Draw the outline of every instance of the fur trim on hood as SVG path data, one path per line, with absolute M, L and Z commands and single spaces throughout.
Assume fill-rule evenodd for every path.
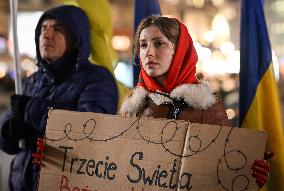
M 190 106 L 195 108 L 206 109 L 211 106 L 215 104 L 216 98 L 206 82 L 202 82 L 197 84 L 184 84 L 173 89 L 173 91 L 169 94 L 151 93 L 142 87 L 138 87 L 134 89 L 132 95 L 125 100 L 122 105 L 120 109 L 119 114 L 125 114 L 135 116 L 139 110 L 144 106 L 146 97 L 149 97 L 156 105 L 160 105 L 164 103 L 172 103 L 174 99 L 182 99 Z

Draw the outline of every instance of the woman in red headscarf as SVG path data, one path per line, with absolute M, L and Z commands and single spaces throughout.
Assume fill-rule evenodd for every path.
M 228 119 L 223 106 L 219 98 L 212 93 L 207 83 L 198 81 L 196 77 L 196 64 L 198 59 L 197 54 L 190 36 L 185 25 L 180 22 L 176 19 L 172 18 L 156 16 L 152 16 L 143 20 L 140 24 L 136 33 L 135 42 L 135 46 L 140 58 L 141 71 L 137 88 L 133 91 L 131 96 L 123 102 L 120 113 L 130 116 L 142 116 L 158 118 L 165 118 L 187 120 L 193 123 L 201 123 L 217 125 L 228 125 Z
M 159 16 L 150 16 L 141 21 L 135 36 L 135 47 L 140 59 L 141 70 L 137 86 L 125 100 L 122 105 L 119 114 L 127 116 L 134 116 L 160 118 L 177 119 L 186 120 L 192 123 L 199 123 L 217 125 L 229 125 L 226 113 L 220 98 L 213 93 L 206 82 L 200 81 L 196 78 L 196 65 L 198 58 L 193 43 L 186 26 L 175 18 L 171 18 Z M 261 188 L 266 183 L 268 178 L 269 166 L 267 160 L 256 160 L 252 166 L 252 174 L 256 179 L 256 181 Z

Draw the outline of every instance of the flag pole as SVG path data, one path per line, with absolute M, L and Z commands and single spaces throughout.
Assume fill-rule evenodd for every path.
M 10 0 L 10 5 L 11 21 L 13 40 L 13 56 L 14 60 L 15 80 L 15 93 L 19 95 L 21 95 L 23 91 L 22 88 L 21 74 L 20 57 L 18 44 L 17 27 L 17 6 L 18 8 L 17 0 Z M 24 148 L 25 147 L 25 143 L 23 139 L 20 139 L 19 142 L 19 146 L 20 148 Z
M 10 0 L 10 4 L 11 20 L 12 31 L 13 39 L 13 45 L 14 49 L 13 53 L 15 74 L 15 93 L 18 94 L 22 94 L 22 90 L 21 73 L 20 60 L 18 43 L 17 30 L 17 1 L 15 0 Z

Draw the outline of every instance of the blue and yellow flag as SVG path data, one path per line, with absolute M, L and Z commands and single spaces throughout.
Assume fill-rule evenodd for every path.
M 267 150 L 274 153 L 273 159 L 270 159 L 270 175 L 268 185 L 262 190 L 279 191 L 284 191 L 284 138 L 282 125 L 280 104 L 277 84 L 274 76 L 272 62 L 272 52 L 265 20 L 263 5 L 263 0 L 242 0 L 241 13 L 240 55 L 240 127 L 254 129 L 268 132 L 268 139 Z
M 161 13 L 160 7 L 158 1 L 156 0 L 135 0 L 135 8 L 134 13 L 135 11 L 134 22 L 134 35 L 141 20 L 142 20 L 148 16 L 155 15 L 160 15 Z M 135 61 L 136 65 L 134 65 L 133 70 L 134 82 L 134 86 L 135 86 L 138 80 L 139 75 L 140 71 L 139 61 L 138 57 L 135 58 Z
M 65 4 L 71 4 L 79 7 L 84 10 L 89 19 L 91 40 L 90 45 L 91 43 L 91 52 L 90 59 L 92 62 L 105 67 L 114 75 L 115 64 L 114 63 L 118 60 L 117 55 L 111 45 L 112 31 L 113 30 L 111 14 L 111 9 L 109 4 L 107 0 L 60 0 Z M 120 82 L 116 81 L 118 86 L 119 94 L 119 107 L 122 102 L 125 94 L 130 90 Z

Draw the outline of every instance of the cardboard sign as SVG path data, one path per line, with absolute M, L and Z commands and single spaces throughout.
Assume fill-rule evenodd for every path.
M 259 190 L 255 180 L 250 174 L 250 167 L 255 159 L 261 159 L 264 155 L 267 134 L 246 129 L 200 124 L 194 124 L 184 121 L 142 118 L 127 118 L 111 115 L 92 113 L 75 112 L 60 110 L 50 110 L 46 132 L 46 147 L 40 175 L 39 186 L 40 191 L 121 191 L 164 191 L 191 190 L 195 191 L 226 190 Z

